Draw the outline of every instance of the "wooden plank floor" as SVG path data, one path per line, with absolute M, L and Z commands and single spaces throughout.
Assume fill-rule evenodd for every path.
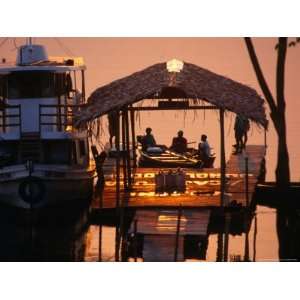
M 177 207 L 181 205 L 184 207 L 220 207 L 221 203 L 220 190 L 220 169 L 183 169 L 186 176 L 186 189 L 185 193 L 159 194 L 155 194 L 155 187 L 154 178 L 159 169 L 155 168 L 137 168 L 134 173 L 134 183 L 131 192 L 123 192 L 121 196 L 122 204 L 126 207 L 133 207 L 137 208 L 148 207 Z M 226 195 L 225 200 L 227 204 L 235 200 L 237 205 L 246 206 L 246 197 L 245 193 L 246 189 L 245 174 L 245 158 L 248 157 L 249 182 L 248 188 L 249 194 L 249 199 L 251 199 L 257 183 L 257 178 L 260 172 L 261 167 L 261 163 L 265 155 L 265 147 L 261 145 L 248 145 L 243 153 L 238 155 L 231 155 L 226 166 Z M 106 182 L 103 192 L 94 198 L 93 207 L 114 208 L 116 204 L 116 200 L 115 187 L 116 185 L 114 173 L 113 161 L 111 158 L 106 166 L 105 173 Z
M 174 235 L 176 234 L 178 215 L 178 210 L 175 209 L 171 210 L 162 209 L 156 210 L 148 210 L 138 209 L 135 214 L 134 220 L 138 221 L 137 222 L 137 233 L 141 234 L 150 235 Z M 180 226 L 179 235 L 199 235 L 206 236 L 210 215 L 210 210 L 204 210 L 198 211 L 190 209 L 183 209 L 180 221 Z M 129 230 L 129 234 L 134 232 L 134 221 L 133 221 Z
M 171 210 L 161 209 L 148 210 L 142 209 L 138 209 L 132 222 L 128 233 L 130 234 L 134 232 L 134 225 L 136 220 L 136 229 L 138 234 L 142 234 L 144 236 L 143 243 L 143 260 L 146 261 L 174 261 L 175 248 L 176 242 L 176 236 L 178 217 L 178 210 L 176 209 Z M 177 261 L 184 261 L 184 235 L 207 236 L 208 226 L 210 219 L 210 210 L 205 210 L 183 209 L 180 220 L 177 254 Z

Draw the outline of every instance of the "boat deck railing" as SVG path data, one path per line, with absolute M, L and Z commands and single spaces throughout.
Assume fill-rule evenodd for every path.
M 77 105 L 71 104 L 62 104 L 58 105 L 54 104 L 52 105 L 48 104 L 44 105 L 39 105 L 39 131 L 47 131 L 46 125 L 50 131 L 75 131 L 74 124 L 74 118 L 75 114 L 79 112 L 83 106 L 82 104 Z
M 8 131 L 6 130 L 12 127 L 16 127 L 20 129 L 18 130 L 21 131 L 22 124 L 21 119 L 21 105 L 5 105 L 0 107 L 0 132 L 5 133 Z

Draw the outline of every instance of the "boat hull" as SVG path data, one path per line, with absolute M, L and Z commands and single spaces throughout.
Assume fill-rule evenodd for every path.
M 168 151 L 164 152 L 165 153 L 153 155 L 143 152 L 140 153 L 139 166 L 142 167 L 146 167 L 171 168 L 175 168 L 179 167 L 184 168 L 201 168 L 203 163 L 202 162 L 202 161 L 189 158 L 183 155 L 177 154 L 173 152 Z
M 32 203 L 26 199 L 22 193 L 22 184 L 24 187 L 24 182 L 27 182 L 31 180 L 28 173 L 24 172 L 14 173 L 14 178 L 4 180 L 0 180 L 0 203 L 16 207 L 28 209 L 32 207 L 37 208 L 42 207 L 70 203 L 70 204 L 81 199 L 82 201 L 91 199 L 93 192 L 95 173 L 93 172 L 82 172 L 76 176 L 71 177 L 72 174 L 68 174 L 65 178 L 56 178 L 39 174 L 40 172 L 33 173 L 31 178 L 38 179 L 38 185 L 37 189 L 43 191 L 37 199 Z

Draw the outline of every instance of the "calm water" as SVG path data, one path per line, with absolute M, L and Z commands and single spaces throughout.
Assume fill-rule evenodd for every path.
M 36 226 L 30 227 L 30 217 L 21 215 L 11 210 L 1 209 L 1 236 L 0 261 L 100 261 L 115 261 L 115 226 L 102 224 L 101 257 L 99 257 L 99 226 L 89 225 L 88 218 L 88 209 L 74 211 L 46 212 Z M 300 225 L 300 211 L 279 211 L 275 209 L 262 206 L 258 206 L 252 219 L 250 229 L 247 234 L 238 232 L 229 235 L 228 244 L 228 261 L 258 261 L 299 260 L 300 256 L 300 245 L 299 241 Z M 216 261 L 218 248 L 218 233 L 210 233 L 208 237 L 207 245 L 185 261 Z
M 245 233 L 234 235 L 229 235 L 229 240 L 228 259 L 233 261 L 236 260 L 244 260 L 248 249 L 250 261 L 279 261 L 279 243 L 276 228 L 276 219 L 277 211 L 274 209 L 261 206 L 257 206 L 256 213 L 251 223 L 251 227 L 247 238 Z M 112 227 L 102 226 L 102 261 L 114 261 L 115 258 L 114 253 L 115 229 Z M 98 261 L 99 239 L 99 226 L 91 226 L 87 233 L 87 246 L 85 254 L 85 261 Z M 216 261 L 217 259 L 218 234 L 209 234 L 205 259 L 187 259 L 187 261 Z M 248 237 L 248 245 L 246 241 Z M 289 258 L 293 259 L 296 257 L 291 257 Z

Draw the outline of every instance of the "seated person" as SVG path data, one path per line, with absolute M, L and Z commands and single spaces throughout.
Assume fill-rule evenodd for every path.
M 172 144 L 170 148 L 173 151 L 182 154 L 186 152 L 187 150 L 187 142 L 186 138 L 183 137 L 183 131 L 181 130 L 179 131 L 178 132 L 178 136 L 173 138 Z
M 210 158 L 211 154 L 211 148 L 208 142 L 207 141 L 207 137 L 204 133 L 201 137 L 201 141 L 198 146 L 198 150 L 200 158 L 205 162 L 206 161 Z
M 149 126 L 147 129 L 146 127 L 146 135 L 144 135 L 141 141 L 142 147 L 142 151 L 147 151 L 148 146 L 149 147 L 153 147 L 156 146 L 156 142 L 153 135 L 151 134 L 152 130 Z

